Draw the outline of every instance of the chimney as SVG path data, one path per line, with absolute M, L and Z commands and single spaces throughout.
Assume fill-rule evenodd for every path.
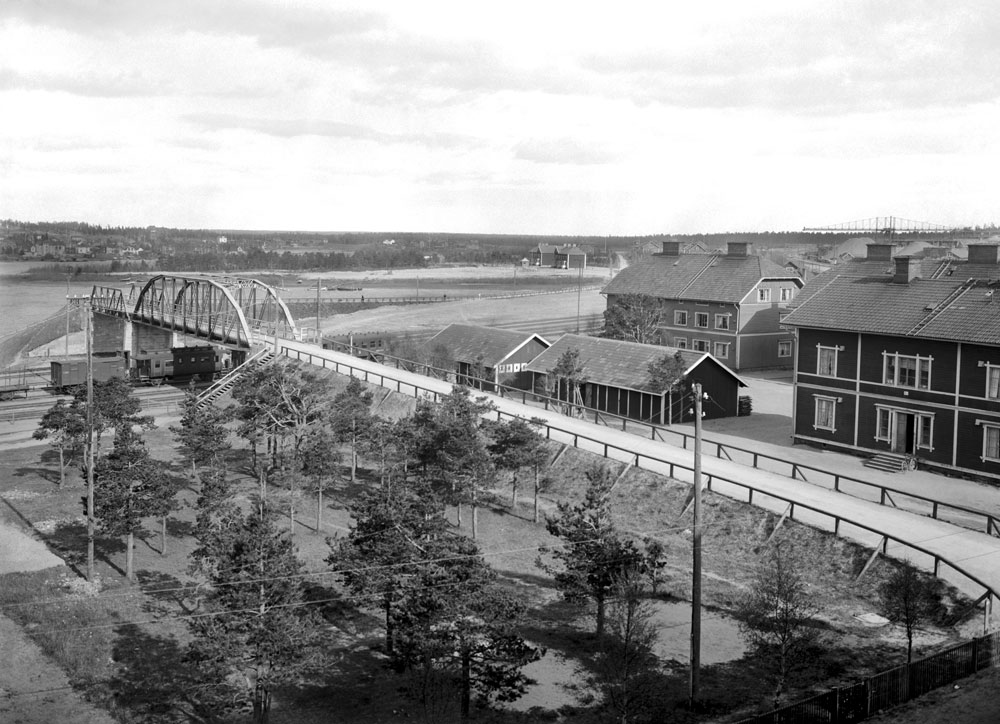
M 969 244 L 967 248 L 968 250 L 968 263 L 996 265 L 998 261 L 998 245 L 994 244 Z
M 675 257 L 680 255 L 680 242 L 673 240 L 664 240 L 662 243 L 662 255 L 669 256 Z
M 892 258 L 893 245 L 884 243 L 869 243 L 867 246 L 867 259 L 874 261 L 890 261 Z
M 727 257 L 736 257 L 745 258 L 749 255 L 750 249 L 750 244 L 746 242 L 733 242 L 731 241 L 727 243 Z
M 909 256 L 899 256 L 894 259 L 896 267 L 894 276 L 892 282 L 898 284 L 907 284 L 912 280 L 920 277 L 920 259 Z

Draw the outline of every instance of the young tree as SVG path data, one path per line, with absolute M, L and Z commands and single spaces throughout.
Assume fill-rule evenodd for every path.
M 142 518 L 152 516 L 165 517 L 173 507 L 177 489 L 171 477 L 164 472 L 162 462 L 151 459 L 142 439 L 127 425 L 117 430 L 112 451 L 100 459 L 95 467 L 95 512 L 102 530 L 108 535 L 126 537 L 126 578 L 134 580 L 134 536 L 142 527 Z M 161 552 L 164 545 L 161 541 Z
M 204 682 L 199 693 L 209 704 L 221 709 L 233 707 L 251 712 L 254 723 L 267 722 L 274 686 L 293 681 L 310 665 L 319 630 L 315 612 L 304 604 L 302 566 L 297 559 L 290 539 L 286 533 L 279 531 L 265 501 L 258 499 L 254 508 L 245 514 L 233 508 L 215 529 L 205 533 L 193 555 L 196 569 L 207 578 L 211 588 L 204 602 L 206 615 L 193 617 L 189 621 L 194 637 L 188 651 L 188 659 L 199 669 Z
M 584 370 L 579 360 L 579 350 L 569 349 L 561 355 L 553 369 L 548 372 L 548 376 L 554 380 L 556 388 L 555 393 L 556 398 L 565 401 L 564 414 L 571 415 L 578 409 L 576 401 L 577 392 Z M 563 390 L 566 394 L 563 399 Z
M 380 484 L 384 487 L 390 487 L 393 479 L 407 466 L 407 452 L 413 447 L 409 442 L 410 425 L 407 420 L 392 421 L 373 416 L 371 425 L 365 437 L 361 442 L 361 449 L 364 454 L 378 461 Z
M 511 509 L 517 508 L 517 496 L 519 485 L 518 473 L 526 467 L 534 467 L 537 481 L 539 463 L 545 454 L 544 442 L 535 428 L 529 423 L 519 418 L 515 418 L 508 421 L 492 424 L 489 430 L 492 440 L 488 448 L 497 469 L 511 472 Z M 537 502 L 537 483 L 536 485 L 536 504 Z
M 942 606 L 939 582 L 935 579 L 923 576 L 913 567 L 903 563 L 882 583 L 879 592 L 882 614 L 893 623 L 902 625 L 905 629 L 907 640 L 907 665 L 912 662 L 913 639 L 915 631 L 922 625 L 933 619 L 940 611 Z
M 337 542 L 327 560 L 340 574 L 353 594 L 381 605 L 385 619 L 387 653 L 394 653 L 396 635 L 394 627 L 398 602 L 409 585 L 413 585 L 421 562 L 433 557 L 436 539 L 444 536 L 446 523 L 437 513 L 436 506 L 429 497 L 412 488 L 398 486 L 364 490 L 355 504 L 349 506 L 355 523 L 347 537 Z
M 665 688 L 659 662 L 653 650 L 659 634 L 652 620 L 653 612 L 648 602 L 644 600 L 641 582 L 635 574 L 626 574 L 615 587 L 609 608 L 608 621 L 608 635 L 604 638 L 595 666 L 593 680 L 602 697 L 602 704 L 614 714 L 615 721 L 624 724 L 639 721 L 650 721 L 657 701 L 657 693 Z
M 59 487 L 63 488 L 65 481 L 65 470 L 77 453 L 84 446 L 86 434 L 86 419 L 79 407 L 74 407 L 66 404 L 64 400 L 60 400 L 44 414 L 32 436 L 39 440 L 49 440 L 50 444 L 58 450 L 60 462 L 60 472 Z M 65 457 L 68 451 L 70 460 Z
M 372 424 L 371 406 L 373 395 L 358 378 L 352 376 L 345 389 L 334 397 L 331 414 L 331 427 L 339 439 L 350 444 L 351 454 L 351 482 L 356 480 L 358 446 L 369 430 Z
M 415 584 L 407 588 L 400 602 L 397 624 L 399 641 L 393 656 L 399 666 L 416 674 L 413 694 L 426 706 L 430 703 L 428 694 L 442 690 L 428 687 L 428 683 L 443 682 L 450 685 L 443 690 L 457 692 L 462 720 L 470 718 L 473 694 L 483 706 L 492 700 L 513 701 L 523 694 L 529 681 L 521 669 L 541 657 L 541 652 L 527 643 L 515 630 L 525 611 L 524 603 L 497 585 L 496 575 L 482 559 L 474 542 L 463 537 L 449 536 L 435 539 L 435 556 L 419 567 Z
M 750 649 L 770 668 L 774 682 L 773 704 L 776 709 L 787 687 L 789 676 L 808 656 L 809 649 L 818 635 L 814 623 L 818 611 L 803 575 L 805 564 L 789 545 L 779 543 L 770 549 L 758 565 L 749 590 L 737 604 L 735 612 L 741 634 Z
M 336 444 L 337 438 L 328 426 L 317 425 L 312 428 L 300 447 L 300 457 L 301 471 L 312 484 L 312 490 L 316 495 L 316 520 L 315 533 L 320 534 L 322 524 L 323 497 L 329 483 L 336 475 L 341 456 Z
M 604 313 L 605 320 L 604 337 L 608 338 L 647 344 L 654 344 L 658 342 L 660 318 L 659 302 L 656 298 L 638 294 L 626 294 L 616 297 Z
M 173 426 L 169 428 L 176 440 L 179 451 L 191 464 L 192 476 L 196 481 L 198 477 L 198 466 L 207 464 L 230 447 L 229 432 L 225 426 L 228 416 L 225 411 L 212 405 L 200 406 L 192 383 L 181 403 L 182 414 L 179 426 Z
M 583 502 L 574 505 L 564 502 L 558 503 L 556 516 L 546 516 L 546 527 L 549 533 L 562 540 L 562 546 L 548 551 L 549 555 L 561 564 L 561 568 L 555 568 L 539 558 L 538 565 L 553 577 L 566 600 L 579 604 L 593 601 L 596 607 L 596 634 L 599 639 L 604 636 L 606 603 L 614 588 L 628 575 L 645 575 L 647 571 L 647 559 L 632 540 L 625 538 L 617 529 L 611 519 L 608 497 L 613 480 L 609 471 L 602 466 L 596 466 L 587 472 L 588 487 Z
M 93 385 L 94 408 L 93 413 L 93 426 L 95 437 L 95 451 L 100 451 L 103 433 L 109 429 L 119 429 L 139 427 L 147 430 L 155 427 L 153 416 L 141 415 L 141 402 L 134 394 L 132 387 L 123 378 L 113 377 L 106 381 L 95 381 Z M 86 421 L 87 395 L 86 387 L 76 390 L 71 406 L 78 410 L 82 418 Z

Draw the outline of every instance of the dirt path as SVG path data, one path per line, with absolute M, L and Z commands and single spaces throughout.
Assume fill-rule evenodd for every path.
M 71 686 L 62 669 L 54 663 L 29 639 L 15 622 L 0 613 L 0 650 L 3 656 L 3 664 L 0 668 L 0 720 L 6 724 L 49 724 L 55 722 L 70 722 L 86 724 L 114 724 L 110 715 L 86 702 Z M 50 552 L 43 543 L 26 534 L 15 526 L 0 522 L 0 574 L 22 571 L 36 571 L 63 564 L 62 560 Z

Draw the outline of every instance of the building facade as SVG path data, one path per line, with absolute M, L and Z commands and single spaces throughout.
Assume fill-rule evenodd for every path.
M 655 299 L 659 307 L 659 336 L 662 345 L 711 354 L 732 369 L 791 368 L 793 364 L 793 335 L 781 327 L 780 319 L 804 283 L 800 277 L 765 259 L 750 254 L 749 244 L 731 242 L 725 254 L 681 254 L 679 241 L 664 241 L 662 254 L 645 258 L 642 263 L 622 270 L 604 289 L 609 309 L 622 296 L 632 294 Z
M 970 246 L 970 263 L 947 274 L 925 273 L 929 265 L 911 257 L 894 257 L 892 274 L 838 275 L 826 280 L 783 320 L 797 335 L 794 387 L 793 437 L 796 442 L 818 444 L 861 454 L 893 453 L 912 457 L 929 468 L 1000 479 L 1000 270 L 995 245 Z

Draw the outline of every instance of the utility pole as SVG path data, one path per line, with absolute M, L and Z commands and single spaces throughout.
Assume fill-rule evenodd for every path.
M 86 302 L 86 343 L 87 365 L 87 458 L 86 462 L 87 480 L 87 578 L 89 582 L 93 583 L 95 579 L 95 530 L 96 526 L 94 505 L 94 415 L 93 372 L 93 352 L 92 348 L 93 326 L 93 317 L 92 308 L 88 298 Z
M 70 274 L 67 274 L 66 308 L 65 330 L 64 357 L 68 362 L 69 356 L 70 317 L 70 308 L 71 304 L 70 299 Z
M 581 305 L 582 283 L 582 273 L 583 267 L 580 265 L 578 276 L 578 294 L 577 305 L 576 328 L 576 334 L 580 334 L 580 313 Z
M 690 680 L 689 707 L 693 710 L 697 703 L 699 686 L 701 629 L 701 547 L 702 541 L 701 518 L 701 494 L 702 394 L 702 387 L 700 383 L 693 383 L 695 435 L 694 451 L 693 512 L 694 517 L 692 543 L 693 568 L 692 573 Z
M 321 346 L 320 317 L 320 279 L 317 277 L 316 284 L 316 343 Z

